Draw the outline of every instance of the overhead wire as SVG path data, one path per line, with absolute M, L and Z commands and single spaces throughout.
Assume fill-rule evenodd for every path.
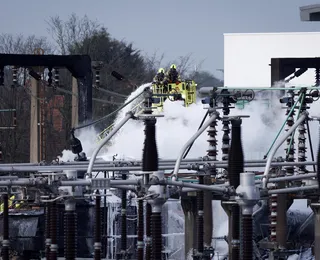
M 110 117 L 114 115 L 120 111 L 135 100 L 145 92 L 142 92 L 130 100 L 125 103 L 117 109 L 112 112 L 101 118 L 86 124 L 79 126 L 75 127 L 74 130 L 76 130 L 90 126 L 98 123 L 105 120 Z
M 122 98 L 126 98 L 129 96 L 122 94 L 118 93 L 113 91 L 107 90 L 100 87 L 96 87 L 95 89 L 99 91 L 105 92 L 105 93 L 116 96 Z
M 120 111 L 125 107 L 131 103 L 145 92 L 141 92 L 141 93 L 122 105 L 118 108 L 105 116 L 101 118 L 91 122 L 90 123 L 75 127 L 73 130 L 76 130 L 84 128 L 98 123 L 105 120 L 110 117 L 114 115 Z M 124 98 L 127 98 L 127 96 L 119 93 L 99 88 L 97 89 L 99 90 L 108 93 L 112 95 Z M 33 94 L 31 90 L 27 90 L 27 86 L 23 86 L 23 88 L 27 94 L 38 100 L 44 101 L 46 99 L 44 98 L 40 98 Z M 93 98 L 92 100 L 104 103 L 118 105 L 122 104 L 122 103 L 105 100 L 101 99 Z M 55 88 L 59 91 L 68 94 L 78 97 L 78 94 L 72 92 L 62 88 L 56 86 Z M 47 81 L 43 80 L 38 80 L 43 84 L 44 84 L 48 85 Z

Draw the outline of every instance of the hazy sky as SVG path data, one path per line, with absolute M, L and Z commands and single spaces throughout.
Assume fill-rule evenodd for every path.
M 149 54 L 154 52 L 165 53 L 166 60 L 171 60 L 177 57 L 191 53 L 197 62 L 204 60 L 202 68 L 220 76 L 216 70 L 223 67 L 223 33 L 266 32 L 319 31 L 320 23 L 300 22 L 299 6 L 317 3 L 315 0 L 209 0 L 105 0 L 57 0 L 53 1 L 35 0 L 28 1 L 20 0 L 0 0 L 0 33 L 26 34 L 34 34 L 51 38 L 48 34 L 46 20 L 51 16 L 59 15 L 62 19 L 66 19 L 73 12 L 79 16 L 88 15 L 89 19 L 97 20 L 107 28 L 113 37 L 133 42 L 134 46 Z

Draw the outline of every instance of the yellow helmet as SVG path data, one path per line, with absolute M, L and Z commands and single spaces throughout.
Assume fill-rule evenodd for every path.
M 170 67 L 170 69 L 176 69 L 176 65 L 174 64 L 173 63 Z
M 164 69 L 163 68 L 159 68 L 158 73 L 164 73 Z

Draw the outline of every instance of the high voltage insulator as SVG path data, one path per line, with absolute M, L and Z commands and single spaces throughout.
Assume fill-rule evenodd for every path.
M 52 84 L 52 75 L 53 77 L 52 69 L 50 66 L 48 69 L 48 85 L 51 86 Z
M 99 189 L 96 193 L 96 197 L 95 214 L 95 234 L 94 253 L 94 259 L 96 260 L 100 260 L 101 258 L 101 217 L 101 197 L 99 191 Z
M 13 85 L 17 85 L 18 83 L 18 71 L 17 67 L 13 66 L 15 67 L 12 67 L 12 79 Z
M 197 248 L 198 252 L 202 257 L 202 255 L 204 251 L 204 213 L 204 193 L 202 190 L 198 190 L 200 191 L 197 191 L 197 225 L 198 241 Z M 204 184 L 204 177 L 205 176 L 201 175 L 199 177 L 199 184 Z
M 298 162 L 305 162 L 306 160 L 306 149 L 307 151 L 306 144 L 306 125 L 307 121 L 303 121 L 303 123 L 299 125 L 298 130 Z M 307 98 L 302 98 L 300 105 L 300 113 L 302 113 L 306 111 L 307 109 L 307 103 L 312 103 L 312 99 L 305 97 Z M 298 166 L 298 174 L 303 174 L 307 173 L 307 170 L 305 165 L 300 165 L 302 166 Z
M 50 206 L 50 234 L 51 238 L 50 253 L 50 260 L 56 260 L 58 255 L 58 213 L 58 209 L 56 201 L 53 201 Z
M 95 71 L 95 87 L 98 88 L 100 87 L 100 71 L 101 70 L 97 69 Z
M 242 146 L 241 135 L 241 129 L 242 119 L 235 119 L 231 121 L 232 125 L 231 140 L 228 159 L 228 173 L 230 186 L 232 186 L 236 189 L 240 183 L 240 173 L 244 172 L 244 158 Z M 240 209 L 238 204 L 232 205 L 230 218 L 231 222 L 231 230 L 230 228 L 231 233 L 230 237 L 232 245 L 231 252 L 231 258 L 229 259 L 235 260 L 239 259 L 240 255 L 240 243 L 239 245 L 240 237 Z
M 230 120 L 226 119 L 225 118 L 222 122 L 223 126 L 222 131 L 223 129 L 222 146 L 221 148 L 222 152 L 222 160 L 226 161 L 227 159 L 228 161 L 228 156 L 230 145 Z M 228 90 L 224 90 L 220 93 L 223 95 L 222 102 L 223 106 L 222 108 L 223 114 L 225 117 L 229 115 L 230 113 L 230 108 L 231 102 L 230 93 Z
M 287 154 L 286 158 L 288 162 L 294 162 L 295 160 L 294 155 L 295 151 L 294 146 L 294 138 L 292 138 L 292 134 L 287 140 L 287 148 L 285 149 Z M 290 115 L 289 114 L 291 110 L 294 105 L 294 92 L 292 91 L 288 91 L 288 95 L 290 95 L 289 100 L 287 103 L 286 115 Z M 288 118 L 286 123 L 287 125 L 286 131 L 289 131 L 292 126 L 294 123 L 294 119 L 295 111 L 293 110 L 291 114 Z M 288 175 L 293 175 L 294 173 L 294 168 L 293 166 L 289 166 L 285 168 Z
M 51 243 L 50 228 L 50 221 L 51 207 L 50 203 L 46 203 L 45 208 L 45 234 L 46 238 L 45 245 L 45 254 L 47 259 L 50 259 L 50 247 Z
M 68 260 L 75 260 L 77 255 L 77 215 L 74 201 L 70 200 L 65 202 L 64 224 L 65 235 L 64 238 L 64 251 L 65 259 Z
M 277 224 L 277 220 L 278 200 L 278 194 L 271 194 L 269 198 L 269 204 L 270 214 L 269 219 L 270 227 L 269 225 L 270 233 L 270 241 L 272 242 L 276 242 L 277 236 L 277 232 L 276 228 Z M 273 189 L 277 189 L 278 185 L 275 183 L 270 183 L 269 185 L 269 189 L 271 190 Z M 274 169 L 271 172 L 270 177 L 276 177 L 277 175 Z
M 242 245 L 243 252 L 242 253 L 242 259 L 245 260 L 250 260 L 254 259 L 253 256 L 253 219 L 252 215 L 243 215 L 241 225 L 243 232 L 241 241 Z
M 59 86 L 60 85 L 60 81 L 59 70 L 60 69 L 56 68 L 54 70 L 55 74 L 54 72 L 54 82 L 55 86 Z

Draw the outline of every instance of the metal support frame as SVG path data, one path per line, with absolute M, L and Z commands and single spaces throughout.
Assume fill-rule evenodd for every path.
M 307 174 L 300 176 L 269 177 L 269 172 L 272 167 L 281 167 L 289 165 L 314 165 L 318 162 L 291 162 L 275 161 L 273 157 L 280 146 L 301 122 L 309 118 L 305 111 L 293 126 L 270 152 L 267 160 L 248 161 L 243 163 L 245 168 L 252 167 L 265 167 L 264 174 L 246 173 L 241 174 L 241 182 L 238 188 L 223 184 L 205 185 L 202 180 L 198 183 L 186 183 L 182 178 L 178 181 L 176 179 L 181 176 L 180 170 L 193 171 L 187 174 L 199 177 L 200 172 L 205 172 L 212 167 L 219 168 L 224 168 L 229 165 L 225 162 L 221 162 L 199 159 L 183 160 L 182 156 L 191 143 L 215 120 L 217 115 L 213 115 L 204 125 L 184 146 L 177 160 L 165 160 L 157 162 L 156 169 L 144 168 L 141 174 L 141 162 L 96 162 L 96 158 L 104 142 L 95 151 L 89 162 L 80 162 L 58 165 L 41 166 L 37 164 L 8 164 L 0 166 L 0 172 L 42 172 L 30 178 L 20 178 L 13 176 L 0 176 L 0 187 L 29 186 L 34 186 L 45 189 L 49 187 L 55 191 L 55 198 L 51 200 L 43 200 L 43 202 L 50 202 L 62 199 L 68 203 L 67 211 L 74 211 L 74 204 L 70 203 L 81 197 L 94 195 L 93 191 L 97 189 L 108 189 L 112 187 L 124 189 L 132 189 L 138 193 L 140 198 L 147 201 L 152 207 L 155 223 L 160 223 L 162 206 L 170 194 L 172 186 L 183 192 L 182 188 L 186 187 L 194 190 L 207 191 L 214 194 L 218 199 L 224 199 L 225 204 L 239 203 L 243 211 L 244 219 L 243 226 L 252 228 L 253 206 L 261 195 L 262 199 L 271 194 L 284 193 L 307 192 L 303 195 L 307 196 L 308 192 L 319 188 L 318 185 L 313 185 L 312 181 L 303 187 L 294 187 L 268 190 L 267 182 L 290 182 L 300 179 L 313 179 L 315 174 Z M 92 172 L 97 170 L 110 171 L 115 172 L 115 178 L 92 178 Z M 157 245 L 157 258 L 161 253 L 162 247 L 159 243 L 161 233 L 158 225 L 154 225 L 152 230 L 158 234 L 152 244 Z M 200 253 L 204 253 L 202 246 L 202 225 L 196 233 L 201 235 L 193 239 L 188 239 L 188 243 L 192 241 L 200 244 Z M 130 119 L 134 117 L 130 111 L 111 134 L 110 138 Z M 77 179 L 77 171 L 87 170 L 90 179 Z M 252 248 L 251 232 L 246 238 L 246 243 L 243 248 Z M 70 192 L 62 195 L 56 191 L 63 187 Z M 87 187 L 84 193 L 75 193 L 80 186 Z M 165 169 L 174 169 L 173 174 L 163 174 Z M 73 246 L 74 237 L 70 237 L 70 253 Z M 135 174 L 139 177 L 133 179 L 127 178 L 129 174 Z M 153 120 L 153 116 L 148 114 L 148 120 Z M 204 211 L 201 204 L 198 211 Z M 195 220 L 190 216 L 190 223 Z M 166 177 L 176 177 L 171 180 Z M 118 178 L 122 174 L 122 181 Z M 56 249 L 51 246 L 52 252 Z M 264 188 L 259 191 L 257 187 Z M 247 254 L 250 258 L 251 251 Z M 256 180 L 262 177 L 262 181 Z
M 88 121 L 92 119 L 92 73 L 91 60 L 90 56 L 86 55 L 49 55 L 15 54 L 0 54 L 0 70 L 6 66 L 10 65 L 19 66 L 27 68 L 35 66 L 39 66 L 51 68 L 60 67 L 64 67 L 68 69 L 71 73 L 73 77 L 77 79 L 78 85 L 78 108 L 79 122 L 82 123 Z

